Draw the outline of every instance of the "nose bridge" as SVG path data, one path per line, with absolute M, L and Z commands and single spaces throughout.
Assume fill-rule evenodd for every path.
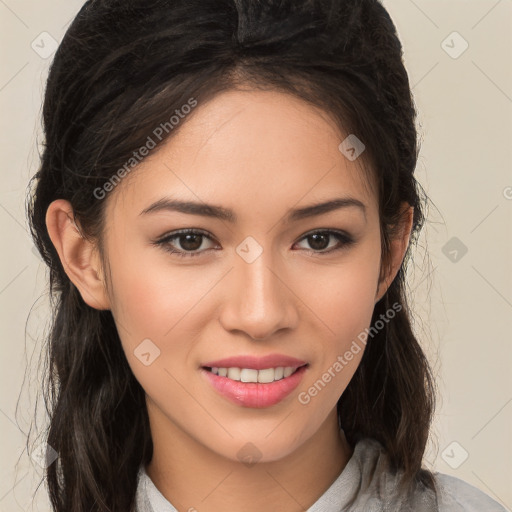
M 277 330 L 284 327 L 291 327 L 296 319 L 290 294 L 280 277 L 270 251 L 264 251 L 252 261 L 237 255 L 235 259 L 235 267 L 231 275 L 232 282 L 222 315 L 221 322 L 227 330 L 242 330 L 255 339 L 262 339 L 267 337 Z

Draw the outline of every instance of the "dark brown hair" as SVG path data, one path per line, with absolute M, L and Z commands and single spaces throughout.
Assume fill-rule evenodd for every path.
M 50 416 L 47 443 L 59 453 L 56 461 L 47 468 L 45 476 L 53 509 L 57 512 L 125 511 L 133 510 L 137 470 L 151 460 L 153 449 L 144 392 L 129 368 L 111 312 L 90 308 L 66 274 L 46 229 L 45 214 L 53 199 L 68 199 L 84 235 L 102 245 L 106 199 L 98 199 L 96 192 L 146 143 L 148 136 L 193 97 L 200 106 L 220 92 L 245 86 L 290 93 L 330 113 L 346 134 L 355 134 L 367 147 L 360 158 L 377 189 L 382 237 L 382 259 L 386 264 L 393 230 L 400 218 L 400 204 L 405 201 L 414 207 L 412 242 L 416 239 L 424 220 L 419 186 L 414 177 L 418 154 L 415 108 L 395 26 L 378 0 L 93 0 L 86 2 L 67 31 L 55 55 L 47 81 L 43 110 L 44 148 L 26 208 L 34 241 L 49 270 L 49 286 L 53 301 L 53 320 L 47 340 L 45 399 Z M 386 448 L 395 469 L 403 471 L 403 482 L 419 482 L 434 490 L 432 474 L 421 466 L 436 400 L 430 366 L 414 334 L 405 293 L 405 271 L 411 249 L 384 297 L 375 306 L 372 325 L 397 302 L 403 306 L 368 342 L 361 363 L 338 403 L 339 420 L 350 443 L 364 436 L 375 438 Z M 162 143 L 186 123 L 186 119 L 174 130 L 164 131 Z

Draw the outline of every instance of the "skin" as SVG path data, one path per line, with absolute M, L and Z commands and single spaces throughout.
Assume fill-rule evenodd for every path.
M 408 245 L 412 222 L 412 208 L 406 209 L 401 234 L 392 241 L 389 271 L 381 275 L 381 246 L 377 198 L 365 181 L 357 160 L 347 160 L 337 147 L 345 137 L 327 114 L 294 97 L 277 91 L 238 90 L 223 93 L 193 111 L 173 137 L 135 169 L 108 196 L 105 247 L 109 269 L 104 267 L 95 244 L 81 236 L 68 201 L 55 200 L 47 211 L 47 228 L 67 273 L 90 307 L 111 310 L 131 369 L 145 391 L 155 455 L 146 470 L 158 489 L 178 510 L 298 512 L 312 506 L 339 475 L 354 451 L 338 428 L 336 404 L 360 363 L 363 349 L 306 405 L 297 396 L 312 386 L 371 322 L 372 311 L 397 273 Z M 203 362 L 233 355 L 289 354 L 310 364 L 298 388 L 283 401 L 271 407 L 256 409 L 233 404 L 214 390 L 198 370 Z M 164 196 L 213 204 L 234 210 L 237 222 L 163 210 L 142 216 L 140 212 Z M 212 238 L 196 239 L 198 256 L 181 258 L 150 242 L 182 228 L 202 229 Z M 356 207 L 343 208 L 295 222 L 283 222 L 289 210 L 348 195 L 365 204 L 365 212 Z M 317 247 L 304 235 L 323 229 L 346 231 L 356 242 L 328 254 L 321 253 L 340 244 L 333 234 Z M 143 365 L 133 351 L 148 337 L 161 352 L 149 366 Z M 250 235 L 264 251 L 249 264 L 235 250 Z M 260 458 L 254 466 L 241 462 L 237 452 L 249 442 L 257 448 Z M 168 244 L 176 250 L 186 251 L 186 239 L 176 238 Z

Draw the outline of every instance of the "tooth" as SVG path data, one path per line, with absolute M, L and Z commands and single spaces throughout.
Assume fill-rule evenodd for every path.
M 274 381 L 275 379 L 275 370 L 272 368 L 267 369 L 259 370 L 257 377 L 257 382 L 262 383 L 269 383 Z
M 243 382 L 258 382 L 258 370 L 254 369 L 241 369 L 240 374 L 240 380 Z
M 227 377 L 233 380 L 240 381 L 240 368 L 234 368 L 234 367 L 228 369 Z
M 211 372 L 220 376 L 229 378 L 236 381 L 260 383 L 269 383 L 280 380 L 291 375 L 297 369 L 294 367 L 286 367 L 268 368 L 260 370 L 245 368 L 239 368 L 235 367 L 231 368 L 211 367 Z
M 279 367 L 275 369 L 275 380 L 279 380 L 283 378 L 284 374 L 284 367 Z

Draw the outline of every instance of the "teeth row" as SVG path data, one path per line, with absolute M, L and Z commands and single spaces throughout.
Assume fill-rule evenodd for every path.
M 243 368 L 243 369 L 234 367 L 230 368 L 224 368 L 212 367 L 211 372 L 217 375 L 225 377 L 235 381 L 261 383 L 270 383 L 290 376 L 298 368 L 294 367 L 281 367 L 264 369 L 260 370 Z

